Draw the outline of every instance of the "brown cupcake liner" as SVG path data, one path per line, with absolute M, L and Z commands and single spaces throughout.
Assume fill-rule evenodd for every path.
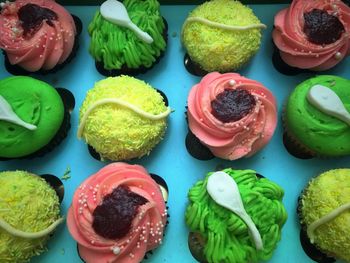
M 187 54 L 189 53 L 185 53 L 184 58 L 184 65 L 187 71 L 193 75 L 202 77 L 210 73 L 201 68 L 199 64 L 193 61 L 189 55 Z
M 64 197 L 64 186 L 62 181 L 61 180 L 61 179 L 54 175 L 50 174 L 43 174 L 39 176 L 44 179 L 55 191 L 59 199 L 61 205 Z
M 308 148 L 299 141 L 288 128 L 286 121 L 286 106 L 288 98 L 285 102 L 284 101 L 282 116 L 283 136 L 283 142 L 286 149 L 290 154 L 297 158 L 302 159 L 310 159 L 316 157 L 316 153 L 312 151 L 312 150 Z
M 41 157 L 52 151 L 66 138 L 71 127 L 70 119 L 71 119 L 70 113 L 72 109 L 72 105 L 67 102 L 70 101 L 74 101 L 74 97 L 72 93 L 71 93 L 67 90 L 60 88 L 57 89 L 57 90 L 63 101 L 64 105 L 64 117 L 62 123 L 60 127 L 54 136 L 49 143 L 40 149 L 35 152 L 25 156 L 13 158 L 0 157 L 0 161 L 31 159 Z M 70 95 L 73 98 L 69 98 Z M 63 92 L 61 91 L 64 90 Z M 74 109 L 74 104 L 73 107 Z
M 4 64 L 6 69 L 10 74 L 19 76 L 20 75 L 27 75 L 36 74 L 45 75 L 57 72 L 58 71 L 65 67 L 67 64 L 71 62 L 76 55 L 79 47 L 79 37 L 82 31 L 83 26 L 81 21 L 80 18 L 72 14 L 76 27 L 77 33 L 75 37 L 74 44 L 71 53 L 68 57 L 63 63 L 59 64 L 58 64 L 53 68 L 49 70 L 40 69 L 40 70 L 33 72 L 28 71 L 24 69 L 17 65 L 12 65 L 9 61 L 7 55 L 5 51 L 3 51 L 4 59 Z
M 213 159 L 215 157 L 208 147 L 201 142 L 192 132 L 188 127 L 188 132 L 186 136 L 185 143 L 186 149 L 189 154 L 194 158 L 204 161 Z M 186 121 L 188 125 L 188 122 L 187 107 L 186 106 L 185 117 Z
M 283 107 L 282 118 L 282 124 L 284 133 L 283 134 L 283 142 L 286 149 L 290 154 L 297 158 L 302 159 L 310 159 L 315 158 L 328 160 L 334 158 L 341 157 L 343 156 L 332 156 L 321 154 L 307 147 L 305 144 L 301 143 L 288 127 L 287 123 L 286 122 L 286 106 L 287 102 L 286 100 Z
M 304 73 L 313 73 L 313 71 L 306 69 L 302 69 L 294 67 L 291 66 L 287 64 L 282 60 L 279 49 L 277 48 L 272 39 L 273 50 L 272 59 L 272 63 L 276 70 L 282 74 L 289 76 L 293 76 L 298 75 Z
M 157 64 L 158 64 L 161 59 L 164 55 L 166 49 L 164 49 L 156 59 L 150 67 L 141 66 L 137 68 L 130 68 L 125 64 L 119 69 L 113 69 L 111 70 L 105 69 L 104 65 L 102 61 L 95 61 L 95 66 L 98 72 L 103 75 L 108 77 L 112 76 L 127 75 L 134 76 L 145 73 L 151 69 Z M 162 34 L 167 46 L 168 40 L 168 24 L 165 18 L 163 17 L 164 24 L 165 26 Z

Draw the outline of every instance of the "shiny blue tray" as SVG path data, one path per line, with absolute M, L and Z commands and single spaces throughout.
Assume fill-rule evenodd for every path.
M 184 51 L 181 46 L 179 37 L 182 24 L 188 13 L 194 6 L 187 6 L 162 6 L 161 10 L 169 25 L 169 40 L 165 55 L 157 65 L 149 72 L 138 76 L 156 88 L 162 90 L 168 97 L 170 106 L 175 110 L 169 118 L 169 126 L 164 139 L 148 156 L 132 162 L 143 165 L 151 172 L 162 176 L 167 182 L 170 190 L 169 203 L 170 223 L 167 228 L 164 242 L 146 262 L 163 262 L 180 263 L 195 262 L 190 253 L 187 246 L 188 230 L 185 224 L 184 214 L 187 203 L 187 192 L 194 183 L 204 177 L 207 172 L 216 170 L 217 167 L 233 167 L 239 169 L 253 169 L 282 186 L 285 190 L 284 203 L 287 209 L 289 217 L 283 229 L 282 238 L 270 262 L 278 263 L 283 262 L 314 262 L 304 253 L 299 240 L 299 225 L 296 213 L 297 199 L 299 194 L 311 177 L 329 169 L 345 167 L 349 166 L 350 157 L 334 159 L 320 160 L 316 159 L 306 160 L 297 159 L 289 154 L 283 147 L 281 115 L 284 102 L 288 95 L 298 83 L 315 75 L 313 74 L 303 74 L 295 76 L 284 76 L 274 69 L 271 60 L 273 50 L 271 36 L 273 25 L 273 15 L 286 5 L 251 5 L 256 14 L 268 27 L 263 33 L 262 47 L 248 66 L 238 72 L 242 75 L 261 82 L 273 92 L 277 99 L 278 104 L 279 122 L 273 138 L 265 148 L 253 157 L 231 162 L 218 159 L 207 161 L 200 161 L 191 157 L 185 147 L 185 137 L 187 133 L 187 126 L 184 113 L 189 89 L 201 79 L 189 74 L 183 66 Z M 91 157 L 84 142 L 77 139 L 78 112 L 87 91 L 94 86 L 95 82 L 104 78 L 96 71 L 93 59 L 88 53 L 89 39 L 87 27 L 98 7 L 69 6 L 68 9 L 82 20 L 84 27 L 80 42 L 80 48 L 75 59 L 58 73 L 45 76 L 34 76 L 58 87 L 64 87 L 73 92 L 77 104 L 72 114 L 72 127 L 65 141 L 57 149 L 40 159 L 0 162 L 0 170 L 24 169 L 37 174 L 49 173 L 61 177 L 67 168 L 71 168 L 71 179 L 64 181 L 65 195 L 62 205 L 62 214 L 65 215 L 70 204 L 74 191 L 83 180 L 107 164 L 100 162 Z M 66 225 L 61 225 L 48 244 L 48 251 L 31 260 L 36 263 L 77 263 L 81 262 L 76 250 L 76 243 L 69 234 Z M 350 78 L 350 58 L 334 69 L 323 73 Z M 0 79 L 9 76 L 3 66 L 3 59 L 1 55 L 0 60 Z

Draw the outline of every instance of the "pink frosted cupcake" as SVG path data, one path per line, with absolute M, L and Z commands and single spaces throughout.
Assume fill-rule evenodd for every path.
M 86 263 L 103 263 L 110 262 L 127 263 L 140 262 L 148 251 L 153 250 L 161 244 L 167 219 L 167 213 L 165 203 L 166 198 L 159 186 L 142 166 L 123 163 L 113 163 L 105 167 L 82 183 L 80 187 L 75 192 L 71 206 L 68 212 L 67 223 L 70 233 L 77 242 L 80 256 Z
M 294 0 L 289 7 L 280 11 L 275 17 L 273 35 L 273 40 L 279 52 L 280 57 L 284 63 L 293 68 L 316 71 L 322 71 L 330 69 L 339 63 L 350 54 L 350 8 L 343 2 L 339 0 L 325 0 L 321 1 L 299 0 Z M 284 65 L 275 64 L 278 69 Z
M 191 90 L 188 97 L 188 123 L 190 131 L 200 143 L 210 150 L 213 155 L 220 158 L 231 160 L 252 156 L 269 142 L 274 132 L 277 122 L 277 108 L 275 99 L 272 93 L 259 82 L 245 78 L 235 73 L 228 73 L 222 74 L 215 72 L 207 75 L 202 79 L 200 83 L 195 85 Z M 195 147 L 190 143 L 191 139 L 186 139 L 187 148 L 192 155 L 199 159 L 210 159 L 208 158 L 202 158 L 193 152 Z
M 77 17 L 73 18 L 66 9 L 52 0 L 18 0 L 14 2 L 1 3 L 0 24 L 0 47 L 3 51 L 5 56 L 5 66 L 10 73 L 16 74 L 20 74 L 32 72 L 50 72 L 61 67 L 73 57 L 77 48 L 77 36 L 81 30 L 81 22 Z

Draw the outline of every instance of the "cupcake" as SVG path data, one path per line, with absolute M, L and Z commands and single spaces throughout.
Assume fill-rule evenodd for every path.
M 246 64 L 259 49 L 261 40 L 261 29 L 266 28 L 254 14 L 251 9 L 243 5 L 239 1 L 225 0 L 213 0 L 204 3 L 193 10 L 189 15 L 185 21 L 182 30 L 182 42 L 188 54 L 191 61 L 185 58 L 185 64 L 191 63 L 195 67 L 192 71 L 204 70 L 206 72 L 211 72 L 215 71 L 224 72 L 234 71 Z
M 163 97 L 154 89 L 143 81 L 127 76 L 121 76 L 119 77 L 110 77 L 96 83 L 93 89 L 89 90 L 80 110 L 78 137 L 84 139 L 100 156 L 102 160 L 107 159 L 115 161 L 122 160 L 128 160 L 134 158 L 139 158 L 150 153 L 151 150 L 160 142 L 164 135 L 167 125 L 167 118 L 170 113 L 170 109 L 165 105 Z
M 53 188 L 40 177 L 25 171 L 7 171 L 5 172 L 0 172 L 0 256 L 0 262 L 5 263 L 17 263 L 28 262 L 32 257 L 40 254 L 46 250 L 46 244 L 55 229 L 63 220 L 60 216 L 60 206 L 59 199 Z
M 123 74 L 134 75 L 145 72 L 158 62 L 166 49 L 167 35 L 167 25 L 160 13 L 160 5 L 157 0 L 124 0 L 123 3 L 115 0 L 107 0 L 100 6 L 88 28 L 88 32 L 91 37 L 89 52 L 95 60 L 97 69 L 102 75 L 109 76 L 113 76 Z
M 163 233 L 167 220 L 167 211 L 161 189 L 142 166 L 123 163 L 112 163 L 84 181 L 74 194 L 72 204 L 68 211 L 67 222 L 69 231 L 78 244 L 79 254 L 86 263 L 125 262 L 139 262 L 144 258 L 146 253 L 156 248 L 162 243 Z
M 224 159 L 233 160 L 253 155 L 267 144 L 273 135 L 277 122 L 277 108 L 275 99 L 272 93 L 259 82 L 245 78 L 235 73 L 228 73 L 222 74 L 214 72 L 207 75 L 197 84 L 191 90 L 188 97 L 188 124 L 190 131 L 199 141 L 202 144 L 209 149 L 214 156 Z
M 10 73 L 17 75 L 21 75 L 34 72 L 45 73 L 53 72 L 61 68 L 71 60 L 75 54 L 78 46 L 78 35 L 81 31 L 81 21 L 76 17 L 73 18 L 63 7 L 52 0 L 17 0 L 14 2 L 1 3 L 0 22 L 0 49 L 2 49 L 5 56 L 5 66 Z
M 70 127 L 70 116 L 69 112 L 74 106 L 74 98 L 70 92 L 64 89 L 56 89 L 44 82 L 30 77 L 20 76 L 10 77 L 0 80 L 0 159 L 5 160 L 17 158 L 31 158 L 41 156 L 52 150 L 65 138 Z
M 350 228 L 350 169 L 334 169 L 323 173 L 310 181 L 301 195 L 299 202 L 298 212 L 302 229 L 306 233 L 307 237 L 312 244 L 326 256 L 350 262 L 350 235 L 349 237 Z M 312 256 L 308 251 L 304 248 L 310 256 Z M 311 259 L 317 260 L 315 257 Z
M 275 27 L 272 34 L 274 43 L 279 51 L 275 54 L 281 57 L 281 61 L 275 62 L 275 66 L 284 73 L 292 72 L 298 69 L 317 71 L 322 71 L 330 69 L 339 63 L 350 54 L 350 7 L 340 0 L 308 1 L 310 0 L 294 0 L 288 8 L 282 10 L 275 16 L 274 25 Z
M 281 237 L 281 230 L 287 218 L 287 214 L 282 202 L 284 192 L 281 187 L 251 170 L 235 170 L 228 168 L 221 171 L 208 173 L 204 180 L 198 181 L 188 192 L 189 203 L 185 215 L 186 223 L 190 231 L 189 242 L 189 248 L 193 256 L 200 262 L 214 263 L 219 262 L 224 263 L 235 262 L 239 263 L 256 262 L 270 259 Z
M 350 108 L 350 81 L 341 77 L 328 75 L 322 75 L 307 80 L 299 84 L 293 91 L 288 98 L 284 113 L 285 145 L 288 151 L 297 157 L 304 156 L 336 157 L 350 155 L 350 120 L 349 116 Z

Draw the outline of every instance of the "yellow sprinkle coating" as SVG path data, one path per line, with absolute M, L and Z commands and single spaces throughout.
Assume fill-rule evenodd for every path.
M 166 129 L 166 118 L 159 120 L 151 120 L 143 117 L 127 108 L 119 106 L 115 104 L 106 104 L 98 107 L 91 112 L 86 121 L 85 127 L 82 136 L 89 145 L 90 145 L 104 158 L 115 161 L 120 160 L 126 160 L 143 156 L 149 153 L 154 146 L 161 141 Z M 95 84 L 94 88 L 88 91 L 86 98 L 80 110 L 80 121 L 89 106 L 99 100 L 107 98 L 116 98 L 124 100 L 132 104 L 149 113 L 157 115 L 166 111 L 167 109 L 161 95 L 154 89 L 143 81 L 127 76 L 122 76 L 118 77 L 111 77 L 100 81 Z
M 22 171 L 10 171 L 8 172 L 0 172 L 0 217 L 14 228 L 28 232 L 38 232 L 47 228 L 60 217 L 60 206 L 58 197 L 55 191 L 47 184 L 45 180 L 38 176 Z M 30 258 L 41 253 L 46 250 L 45 245 L 50 235 L 41 238 L 33 239 L 29 239 L 14 237 L 4 230 L 0 228 L 0 262 L 5 263 L 17 263 L 28 262 Z
M 230 31 L 209 26 L 199 22 L 190 22 L 185 24 L 183 31 L 182 41 L 191 59 L 197 63 L 205 70 L 209 72 L 214 71 L 226 72 L 238 69 L 248 61 L 259 49 L 261 38 L 261 29 L 250 29 L 243 31 Z M 194 9 L 189 15 L 189 17 L 202 17 L 214 22 L 236 26 L 244 26 L 261 23 L 250 8 L 246 7 L 238 1 L 228 0 L 212 0 L 201 5 Z
M 350 169 L 335 169 L 324 173 L 311 180 L 302 197 L 302 207 L 301 212 L 302 218 L 302 222 L 307 226 L 322 217 L 328 214 L 335 209 L 344 204 L 350 202 Z M 315 233 L 314 244 L 330 256 L 350 262 L 350 212 L 349 210 L 336 217 L 335 219 L 316 228 Z

